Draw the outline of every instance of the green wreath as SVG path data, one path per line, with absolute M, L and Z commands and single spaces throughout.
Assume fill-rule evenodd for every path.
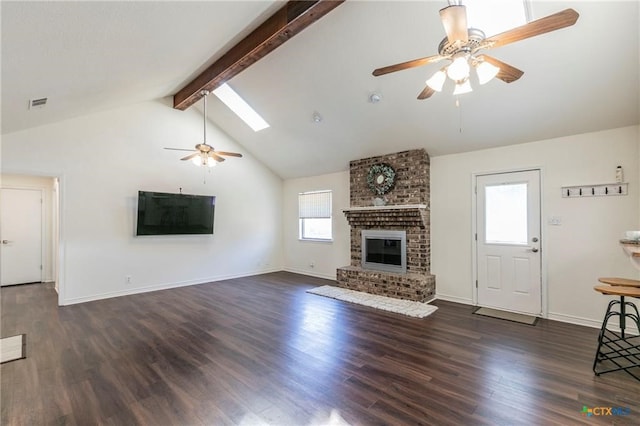
M 390 164 L 382 163 L 380 164 L 376 164 L 370 167 L 367 176 L 367 182 L 369 187 L 373 193 L 379 196 L 386 194 L 394 187 L 396 175 L 395 171 Z

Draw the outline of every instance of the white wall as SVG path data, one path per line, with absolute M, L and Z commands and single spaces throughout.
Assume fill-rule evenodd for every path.
M 49 177 L 2 174 L 0 178 L 0 186 L 3 188 L 30 189 L 41 190 L 43 195 L 43 214 L 42 233 L 43 255 L 42 261 L 43 271 L 42 277 L 43 281 L 48 282 L 54 281 L 56 276 L 55 260 L 56 246 L 55 234 L 57 234 L 55 217 L 56 201 L 57 197 L 55 191 L 54 179 Z
M 283 212 L 284 248 L 284 260 L 285 270 L 330 279 L 336 279 L 336 269 L 350 264 L 350 228 L 342 211 L 349 207 L 349 171 L 318 176 L 285 180 L 283 187 L 284 197 Z M 299 241 L 298 220 L 298 193 L 320 190 L 332 190 L 333 242 Z M 309 265 L 313 263 L 313 268 Z
M 210 281 L 282 269 L 334 279 L 336 268 L 349 264 L 349 227 L 341 210 L 349 206 L 349 171 L 283 181 L 210 123 L 208 129 L 209 141 L 219 149 L 243 151 L 245 159 L 231 158 L 208 173 L 179 159 L 181 153 L 161 149 L 165 147 L 191 147 L 202 140 L 202 116 L 193 108 L 185 112 L 172 110 L 169 99 L 139 104 L 2 136 L 2 165 L 4 174 L 60 177 L 61 231 L 60 304 L 68 304 L 101 298 Z M 436 276 L 438 297 L 468 303 L 472 302 L 471 174 L 542 166 L 543 184 L 543 249 L 547 258 L 546 271 L 549 317 L 589 325 L 599 324 L 608 299 L 591 290 L 599 276 L 639 277 L 617 242 L 628 229 L 640 229 L 640 143 L 637 126 L 501 148 L 431 158 L 432 271 Z M 215 236 L 134 237 L 137 190 L 177 192 L 180 187 L 187 193 L 217 195 Z M 334 242 L 328 243 L 298 241 L 297 193 L 325 189 L 333 190 Z M 612 182 L 616 165 L 622 165 L 629 185 L 629 196 L 576 199 L 561 198 L 561 185 Z M 549 216 L 561 216 L 562 226 L 547 225 Z M 132 284 L 126 284 L 125 276 L 132 276 Z
M 2 164 L 4 173 L 55 176 L 60 177 L 61 231 L 60 304 L 70 304 L 101 298 L 210 281 L 282 269 L 282 180 L 252 157 L 214 125 L 208 124 L 208 141 L 218 149 L 244 152 L 244 159 L 230 158 L 209 172 L 179 160 L 184 153 L 162 149 L 165 147 L 190 148 L 202 141 L 202 116 L 194 107 L 185 112 L 174 110 L 169 99 L 115 109 L 2 136 Z M 217 196 L 214 236 L 135 237 L 137 190 L 178 192 L 180 187 L 184 192 Z M 132 276 L 132 283 L 126 284 L 126 275 Z
M 599 276 L 613 276 L 637 278 L 639 274 L 622 250 L 619 241 L 627 230 L 640 229 L 639 192 L 639 127 L 633 126 L 624 128 L 460 154 L 431 157 L 432 272 L 436 275 L 436 286 L 438 297 L 470 304 L 473 298 L 472 275 L 472 174 L 535 167 L 542 167 L 543 248 L 546 258 L 547 301 L 549 318 L 588 325 L 599 325 L 609 299 L 592 290 Z M 614 182 L 616 165 L 624 166 L 625 180 L 629 182 L 629 196 L 594 197 L 579 199 L 561 197 L 561 185 L 609 183 Z M 562 226 L 550 226 L 547 220 L 552 216 L 559 216 L 562 220 Z

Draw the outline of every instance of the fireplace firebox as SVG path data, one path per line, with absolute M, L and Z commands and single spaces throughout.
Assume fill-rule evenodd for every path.
M 362 250 L 362 268 L 398 273 L 406 273 L 407 269 L 406 258 L 406 231 L 386 230 L 361 230 L 362 242 L 361 246 Z

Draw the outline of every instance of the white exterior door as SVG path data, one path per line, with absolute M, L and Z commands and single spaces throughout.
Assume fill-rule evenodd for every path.
M 476 176 L 477 204 L 476 209 L 477 249 L 477 301 L 479 306 L 487 307 L 535 315 L 542 315 L 541 287 L 540 194 L 540 170 L 527 171 Z
M 2 188 L 0 198 L 0 282 L 1 286 L 42 281 L 42 194 L 41 190 L 35 190 Z

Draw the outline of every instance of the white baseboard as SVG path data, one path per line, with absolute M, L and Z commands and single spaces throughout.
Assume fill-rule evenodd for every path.
M 153 285 L 118 291 L 98 294 L 90 296 L 67 299 L 61 301 L 60 306 L 64 306 L 105 299 L 149 292 L 202 284 L 219 281 L 258 275 L 280 271 L 282 269 L 274 268 L 273 269 L 261 270 L 248 273 L 226 275 L 179 282 L 165 283 Z
M 585 326 L 593 328 L 600 328 L 602 323 L 601 321 L 580 317 L 569 315 L 549 312 L 547 318 L 547 319 L 552 320 L 568 323 Z
M 452 302 L 469 305 L 473 305 L 473 301 L 472 299 L 462 298 L 457 296 L 453 296 L 436 293 L 436 297 L 434 297 L 438 300 L 442 300 Z
M 295 268 L 285 267 L 283 270 L 287 272 L 295 273 L 297 274 L 310 276 L 314 277 L 319 278 L 335 281 L 337 277 L 335 273 L 333 275 L 318 273 L 314 271 L 304 270 L 299 269 Z
M 567 323 L 599 329 L 602 324 L 602 319 L 597 320 L 564 314 L 554 313 L 549 313 L 546 319 Z M 436 299 L 468 305 L 474 305 L 473 300 L 454 296 L 440 294 L 436 294 Z M 628 321 L 625 330 L 631 334 L 635 335 L 639 335 L 640 333 L 636 326 Z M 610 320 L 608 327 L 611 330 L 619 332 L 619 327 L 615 327 L 615 320 Z
M 602 325 L 602 319 L 596 320 L 580 317 L 569 315 L 554 313 L 549 313 L 547 319 L 552 320 L 584 326 L 599 329 Z M 625 330 L 632 334 L 636 335 L 640 334 L 639 330 L 631 322 L 630 324 L 628 320 L 626 325 Z M 615 331 L 620 331 L 619 327 L 615 327 L 616 320 L 615 318 L 609 321 L 608 328 Z

